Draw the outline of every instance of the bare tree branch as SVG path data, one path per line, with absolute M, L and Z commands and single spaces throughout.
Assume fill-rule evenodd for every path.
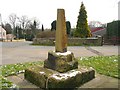
M 9 16 L 9 20 L 11 24 L 13 29 L 15 29 L 17 17 L 17 15 L 13 13 L 14 14 L 10 14 Z

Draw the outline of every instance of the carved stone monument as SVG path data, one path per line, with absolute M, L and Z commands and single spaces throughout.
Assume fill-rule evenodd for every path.
M 55 42 L 56 40 L 55 47 L 55 51 L 57 52 L 61 52 L 62 53 L 67 51 L 67 40 L 66 27 L 65 14 L 65 13 L 64 9 L 58 9 L 57 12 L 57 20 L 56 31 L 56 35 Z
M 57 12 L 57 20 L 56 33 L 56 37 L 55 41 L 56 39 L 55 46 L 55 52 L 53 51 L 48 52 L 48 59 L 45 61 L 44 66 L 45 68 L 49 68 L 55 70 L 59 72 L 64 72 L 74 69 L 78 68 L 78 63 L 75 59 L 73 53 L 69 51 L 67 51 L 67 39 L 66 28 L 65 13 L 64 9 L 58 9 Z
M 90 68 L 81 67 L 80 69 L 78 66 L 78 61 L 74 58 L 74 54 L 72 52 L 68 51 L 67 50 L 67 39 L 66 28 L 65 17 L 65 13 L 64 9 L 58 9 L 57 12 L 57 25 L 56 34 L 55 51 L 49 51 L 48 54 L 48 59 L 44 61 L 44 67 L 36 66 L 31 67 L 25 70 L 25 74 L 24 75 L 26 80 L 27 80 L 41 88 L 46 89 L 56 88 L 54 89 L 62 88 L 74 88 L 78 87 L 84 83 L 94 78 L 95 77 L 95 73 L 94 69 Z

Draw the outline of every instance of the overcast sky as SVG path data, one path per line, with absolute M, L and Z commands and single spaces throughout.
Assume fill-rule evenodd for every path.
M 24 15 L 28 16 L 28 18 L 31 18 L 36 17 L 41 22 L 39 23 L 44 25 L 44 28 L 50 28 L 51 26 L 51 22 L 55 20 L 56 20 L 57 16 L 57 10 L 58 8 L 62 8 L 66 10 L 65 11 L 66 20 L 71 22 L 71 26 L 74 27 L 76 26 L 77 18 L 78 16 L 81 3 L 83 1 L 84 4 L 86 8 L 88 17 L 88 22 L 93 21 L 99 21 L 103 23 L 105 23 L 110 22 L 114 20 L 118 20 L 118 1 L 120 1 L 120 0 L 0 0 L 0 12 L 2 16 L 2 22 L 7 21 L 5 22 L 10 22 L 8 21 L 8 17 L 11 13 L 15 13 L 18 17 L 20 17 Z

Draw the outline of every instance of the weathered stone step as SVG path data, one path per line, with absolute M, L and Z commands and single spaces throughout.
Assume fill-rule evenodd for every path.
M 118 79 L 110 77 L 104 75 L 96 74 L 95 78 L 92 80 L 86 83 L 79 87 L 80 88 L 116 88 L 117 89 L 119 84 L 118 81 L 119 80 L 120 83 L 120 80 Z M 11 81 L 15 84 L 19 86 L 21 88 L 32 88 L 37 89 L 38 87 L 29 82 L 24 79 L 24 74 L 20 74 L 16 76 L 10 76 L 6 78 Z

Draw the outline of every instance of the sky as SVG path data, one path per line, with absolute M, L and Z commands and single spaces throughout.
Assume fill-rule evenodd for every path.
M 2 18 L 2 22 L 9 22 L 9 18 L 8 18 L 10 14 L 14 13 L 19 17 L 23 16 L 24 15 L 28 16 L 28 18 L 32 18 L 36 17 L 36 19 L 38 19 L 40 23 L 40 25 L 44 24 L 44 28 L 51 28 L 51 25 L 52 21 L 56 20 L 57 16 L 57 9 L 60 8 L 65 9 L 65 13 L 66 21 L 70 21 L 72 27 L 76 27 L 77 17 L 78 17 L 80 8 L 81 2 L 83 2 L 86 8 L 87 12 L 88 19 L 87 17 L 88 23 L 91 21 L 99 21 L 104 24 L 105 23 L 112 22 L 114 20 L 118 20 L 118 3 L 120 0 L 0 0 L 0 11 Z

